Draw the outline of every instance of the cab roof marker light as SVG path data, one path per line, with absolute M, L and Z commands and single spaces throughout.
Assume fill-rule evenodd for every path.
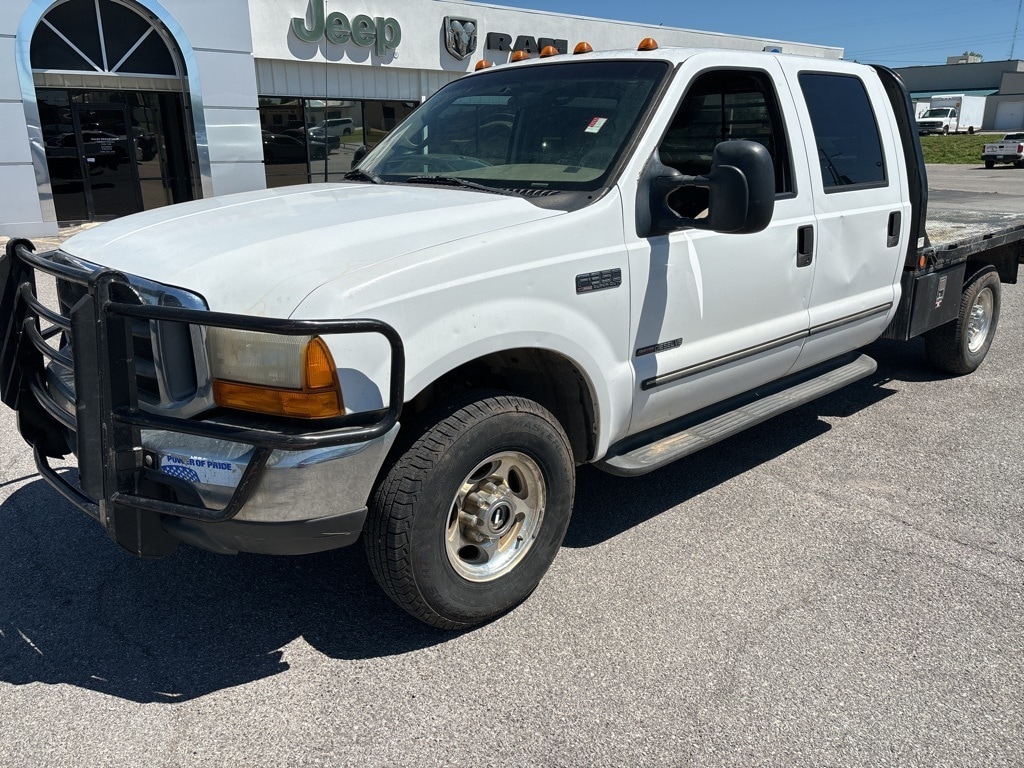
M 558 50 L 555 46 L 549 45 L 543 48 L 540 54 L 540 58 L 547 58 L 553 56 L 560 55 Z
M 573 51 L 573 55 L 578 55 L 585 54 L 593 52 L 593 48 L 589 43 L 585 41 L 580 41 L 575 47 Z
M 529 53 L 524 50 L 517 50 L 512 53 L 510 61 L 514 63 L 529 59 L 530 58 Z
M 492 67 L 492 63 L 485 59 L 480 59 L 482 60 L 478 61 L 474 68 L 475 71 L 478 71 Z
M 638 47 L 637 51 L 651 51 L 656 50 L 659 48 L 658 44 L 654 38 L 649 37 L 642 40 Z

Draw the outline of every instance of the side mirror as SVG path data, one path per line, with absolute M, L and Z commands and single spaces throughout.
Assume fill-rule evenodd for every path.
M 762 231 L 770 222 L 774 211 L 775 177 L 772 156 L 763 145 L 749 140 L 720 142 L 715 148 L 710 171 L 707 176 L 686 176 L 654 159 L 645 174 L 649 187 L 648 236 L 663 234 L 683 228 L 694 228 L 726 233 L 744 234 Z M 670 193 L 686 187 L 706 188 L 708 192 L 708 212 L 706 217 L 688 218 L 679 216 L 667 203 Z M 638 231 L 642 224 L 638 215 Z
M 369 147 L 364 144 L 357 147 L 354 151 L 350 168 L 355 169 L 361 160 L 369 153 Z

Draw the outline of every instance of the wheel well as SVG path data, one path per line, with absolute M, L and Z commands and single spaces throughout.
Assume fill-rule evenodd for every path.
M 568 436 L 576 464 L 585 463 L 593 457 L 596 444 L 596 409 L 593 396 L 586 378 L 573 362 L 551 351 L 523 348 L 494 353 L 468 362 L 449 372 L 427 387 L 403 408 L 402 424 L 411 425 L 418 421 L 418 416 L 450 399 L 456 394 L 475 389 L 495 389 L 530 399 L 540 404 L 557 418 Z
M 967 262 L 965 273 L 965 284 L 978 272 L 989 266 L 995 267 L 1000 277 L 1000 282 L 1005 283 L 1016 284 L 1018 277 L 1018 269 L 1021 257 L 1024 257 L 1024 240 L 1015 242 L 992 248 L 985 252 L 985 261 L 976 261 L 972 260 Z

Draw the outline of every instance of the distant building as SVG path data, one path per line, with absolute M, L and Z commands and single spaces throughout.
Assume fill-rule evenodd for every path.
M 947 59 L 947 65 L 920 66 L 900 68 L 895 70 L 901 75 L 916 105 L 926 104 L 933 95 L 960 94 L 986 97 L 986 108 L 981 130 L 1006 131 L 1016 131 L 1024 129 L 1024 60 L 990 61 L 977 61 L 975 57 L 960 56 Z
M 979 63 L 984 59 L 981 55 L 974 53 L 966 53 L 959 56 L 947 57 L 946 64 L 949 65 Z

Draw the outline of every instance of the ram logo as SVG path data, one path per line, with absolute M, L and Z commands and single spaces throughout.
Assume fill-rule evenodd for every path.
M 445 49 L 457 60 L 464 60 L 475 52 L 477 45 L 477 21 L 473 19 L 462 18 L 447 16 L 444 20 Z

